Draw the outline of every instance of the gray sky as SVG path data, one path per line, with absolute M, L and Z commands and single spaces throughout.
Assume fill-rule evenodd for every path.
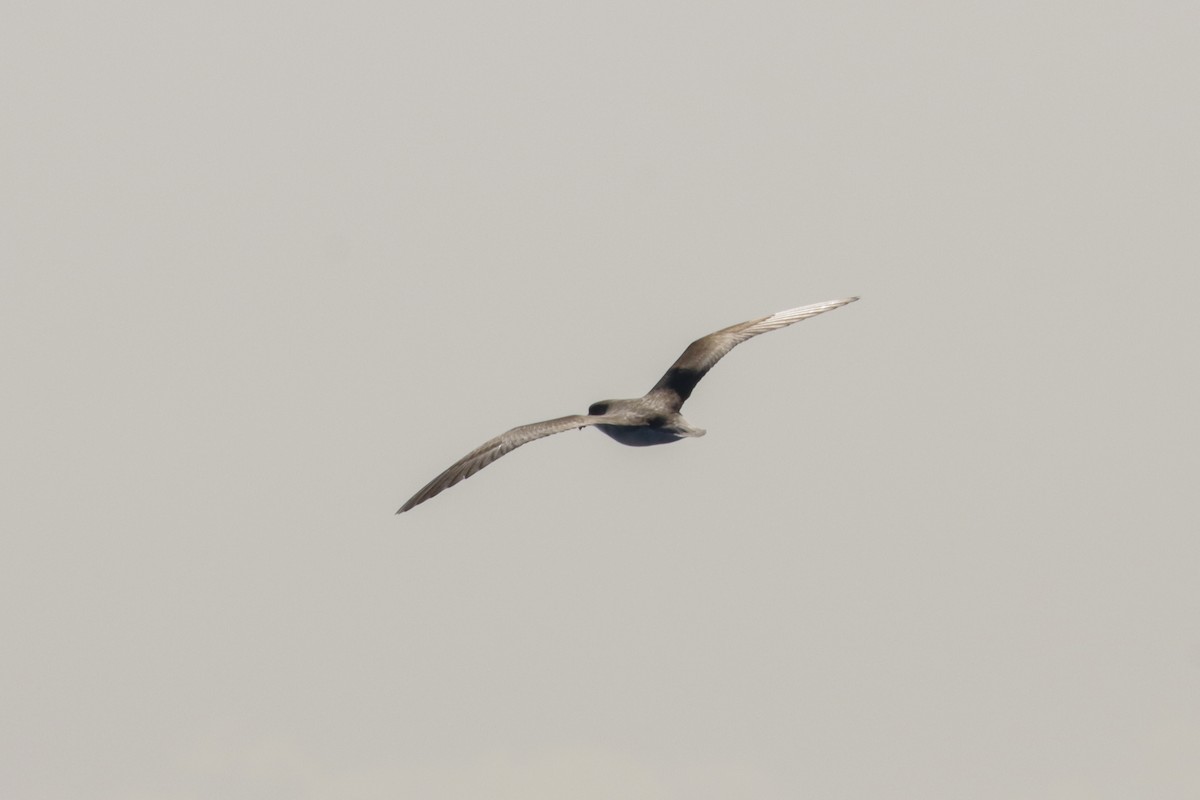
M 1200 250 L 1200 14 L 1193 3 L 209 3 L 45 3 L 7 9 L 0 37 L 0 343 L 3 371 L 0 717 L 0 796 L 40 799 L 483 798 L 959 798 L 1036 800 L 1190 798 L 1200 793 L 1200 518 L 1196 502 Z M 740 346 L 702 382 L 684 411 L 709 436 L 659 448 L 624 448 L 590 429 L 537 441 L 401 518 L 393 510 L 450 462 L 503 429 L 645 392 L 692 338 L 750 317 L 857 293 L 862 302 Z

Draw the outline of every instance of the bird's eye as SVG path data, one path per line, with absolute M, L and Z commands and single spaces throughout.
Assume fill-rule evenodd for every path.
M 597 402 L 599 403 L 594 403 L 590 406 L 588 411 L 589 415 L 603 415 L 607 413 L 608 407 L 608 403 Z

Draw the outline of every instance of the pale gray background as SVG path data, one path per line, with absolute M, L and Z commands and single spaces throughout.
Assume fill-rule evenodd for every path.
M 3 488 L 0 796 L 7 798 L 654 798 L 1194 798 L 1200 794 L 1200 525 L 1197 513 L 1200 15 L 1194 3 L 206 3 L 11 3 L 0 28 Z M 708 437 L 639 451 L 587 430 L 534 443 L 402 518 L 392 511 L 451 461 L 503 429 L 645 391 L 692 338 L 746 318 L 853 293 L 863 302 L 740 347 L 705 380 L 685 410 Z

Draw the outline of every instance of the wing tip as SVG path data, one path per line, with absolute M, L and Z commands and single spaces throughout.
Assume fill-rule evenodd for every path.
M 828 301 L 824 303 L 814 304 L 815 306 L 819 307 L 823 310 L 832 310 L 855 302 L 859 300 L 860 296 L 851 296 L 836 300 Z

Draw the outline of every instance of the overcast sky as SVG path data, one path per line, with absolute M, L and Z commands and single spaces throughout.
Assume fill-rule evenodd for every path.
M 16 3 L 0 30 L 0 471 L 0 634 L 0 796 L 25 800 L 763 799 L 1090 800 L 1200 797 L 1200 546 L 1197 349 L 1200 339 L 1200 13 L 1193 2 L 839 3 L 126 2 Z M 627 448 L 590 429 L 534 442 L 402 517 L 394 509 L 456 458 L 505 429 L 645 392 L 692 339 L 740 320 L 853 294 L 863 301 L 740 346 L 699 385 L 684 413 L 709 435 L 660 448 Z

